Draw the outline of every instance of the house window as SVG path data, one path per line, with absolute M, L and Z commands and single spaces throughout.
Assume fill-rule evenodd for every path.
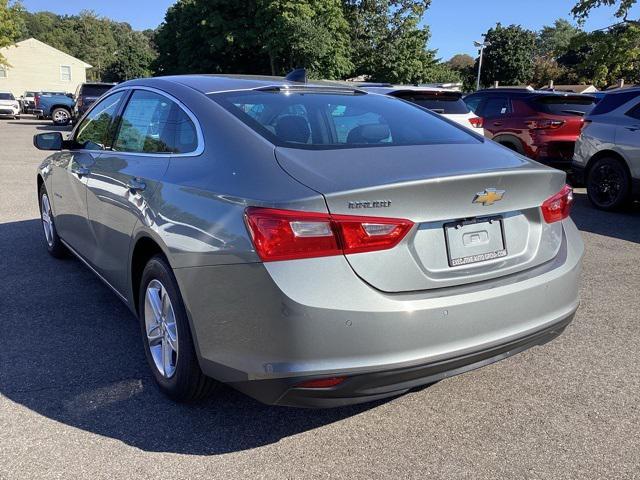
M 3 78 L 7 78 L 7 70 L 5 66 L 1 66 L 0 64 L 0 79 Z
M 71 80 L 71 66 L 61 65 L 60 68 L 60 80 L 63 82 L 70 82 Z

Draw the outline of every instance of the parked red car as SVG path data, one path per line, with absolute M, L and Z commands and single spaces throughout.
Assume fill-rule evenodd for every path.
M 583 125 L 583 116 L 591 111 L 597 101 L 593 96 L 574 94 L 564 94 L 523 89 L 498 89 L 480 90 L 465 97 L 464 101 L 475 114 L 484 119 L 485 136 L 539 162 L 565 170 L 570 168 L 575 144 Z

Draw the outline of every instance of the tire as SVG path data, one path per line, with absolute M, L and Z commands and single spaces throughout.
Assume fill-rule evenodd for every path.
M 595 161 L 589 169 L 586 182 L 588 198 L 595 207 L 602 210 L 613 211 L 622 209 L 630 204 L 631 200 L 631 181 L 629 173 L 625 167 L 618 159 L 610 157 L 604 157 Z
M 219 383 L 204 375 L 199 365 L 184 304 L 173 272 L 163 256 L 157 255 L 150 259 L 143 271 L 139 289 L 139 300 L 138 311 L 145 355 L 159 389 L 169 397 L 177 401 L 193 401 L 207 397 Z
M 524 155 L 524 150 L 521 145 L 517 144 L 514 142 L 506 140 L 502 141 L 498 140 L 500 141 L 497 142 L 513 151 L 522 155 Z
M 69 124 L 71 120 L 71 114 L 69 110 L 65 108 L 60 107 L 54 109 L 51 114 L 52 122 L 53 120 L 54 125 L 61 126 L 65 126 Z
M 50 255 L 59 259 L 64 258 L 69 255 L 66 247 L 62 242 L 55 227 L 55 223 L 51 208 L 51 203 L 45 187 L 43 183 L 40 188 L 38 197 L 39 201 L 41 220 L 43 227 L 45 244 Z

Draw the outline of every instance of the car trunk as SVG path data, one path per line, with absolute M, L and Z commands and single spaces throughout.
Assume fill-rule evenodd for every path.
M 330 213 L 335 214 L 407 219 L 416 223 L 408 235 L 393 249 L 346 255 L 355 273 L 372 286 L 386 292 L 402 292 L 447 287 L 486 280 L 528 269 L 553 259 L 560 249 L 562 238 L 561 223 L 545 224 L 539 207 L 549 197 L 561 190 L 565 180 L 564 173 L 534 163 L 493 144 L 470 144 L 352 148 L 319 151 L 278 147 L 275 155 L 283 169 L 302 183 L 324 195 Z M 485 203 L 474 203 L 479 193 L 491 194 Z M 501 201 L 494 198 L 504 191 Z

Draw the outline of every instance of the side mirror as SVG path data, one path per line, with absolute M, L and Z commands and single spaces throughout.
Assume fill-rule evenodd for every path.
M 63 145 L 64 143 L 62 135 L 60 132 L 52 132 L 48 133 L 43 133 L 35 135 L 34 134 L 33 143 L 36 148 L 40 150 L 49 150 L 58 151 L 63 149 Z

